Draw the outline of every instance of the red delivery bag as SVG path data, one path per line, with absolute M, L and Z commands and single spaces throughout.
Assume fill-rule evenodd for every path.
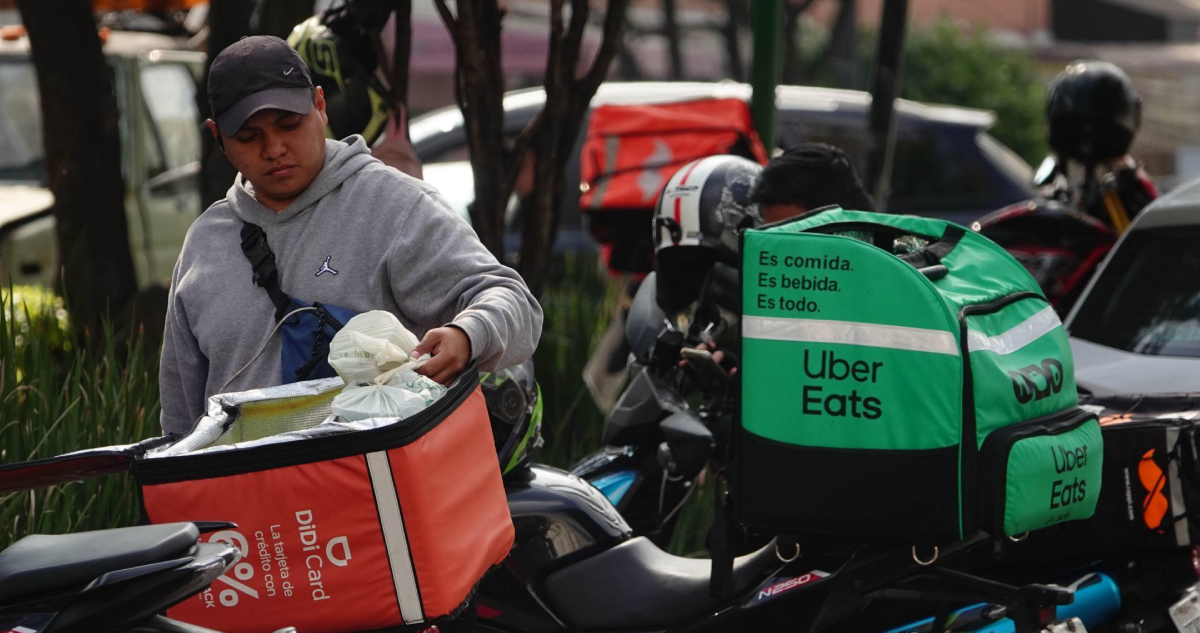
M 505 559 L 514 536 L 486 408 L 474 368 L 469 370 L 425 410 L 407 418 L 343 422 L 330 416 L 330 401 L 344 386 L 339 377 L 212 397 L 206 414 L 188 435 L 173 441 L 158 437 L 136 445 L 98 449 L 0 468 L 0 490 L 10 491 L 129 469 L 139 486 L 145 520 L 154 524 L 203 520 L 237 524 L 204 537 L 236 547 L 243 558 L 206 591 L 167 610 L 169 617 L 230 633 L 271 631 L 288 625 L 312 633 L 372 630 L 427 623 L 460 611 L 487 570 Z
M 737 97 L 645 105 L 606 105 L 593 108 L 581 152 L 581 194 L 578 208 L 587 215 L 592 233 L 604 248 L 610 269 L 616 272 L 645 273 L 653 268 L 652 216 L 657 197 L 671 176 L 681 167 L 694 160 L 718 154 L 735 154 L 766 164 L 768 155 L 754 128 L 748 105 Z

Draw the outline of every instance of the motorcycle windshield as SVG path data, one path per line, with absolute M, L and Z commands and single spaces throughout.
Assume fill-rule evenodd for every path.
M 0 465 L 0 494 L 4 494 L 77 481 L 128 471 L 136 458 L 151 449 L 172 441 L 171 437 L 154 437 L 135 444 L 113 446 L 80 451 L 43 459 L 10 464 Z

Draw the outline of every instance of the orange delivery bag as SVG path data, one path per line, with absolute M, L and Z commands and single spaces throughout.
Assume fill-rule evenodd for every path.
M 345 422 L 331 416 L 330 403 L 345 385 L 338 377 L 210 397 L 207 414 L 182 438 L 153 438 L 139 444 L 90 450 L 37 461 L 0 467 L 0 491 L 13 491 L 128 470 L 138 484 L 145 522 L 156 524 L 184 521 L 219 521 L 231 524 L 202 537 L 237 547 L 243 558 L 207 590 L 167 610 L 168 617 L 230 633 L 252 633 L 293 626 L 307 633 L 335 633 L 426 625 L 459 613 L 486 572 L 506 557 L 515 537 L 477 371 L 472 367 L 425 409 L 407 418 Z

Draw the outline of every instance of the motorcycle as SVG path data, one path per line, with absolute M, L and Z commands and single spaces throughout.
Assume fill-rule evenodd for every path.
M 235 566 L 240 556 L 236 548 L 219 540 L 221 531 L 235 526 L 225 523 L 194 522 L 139 526 L 63 535 L 36 535 L 23 538 L 0 553 L 0 630 L 12 633 L 67 633 L 85 630 L 92 633 L 217 633 L 208 629 L 186 624 L 158 615 L 165 609 L 200 593 L 211 601 L 224 600 L 231 589 L 220 591 L 209 588 Z M 216 532 L 217 542 L 200 542 L 201 534 Z M 282 629 L 276 633 L 294 633 L 294 629 Z
M 1007 584 L 967 574 L 973 560 L 988 556 L 990 537 L 980 534 L 942 549 L 929 561 L 909 546 L 845 541 L 803 551 L 794 543 L 768 542 L 736 558 L 723 592 L 713 582 L 713 561 L 675 556 L 663 551 L 681 507 L 695 487 L 694 478 L 713 461 L 721 462 L 730 443 L 728 376 L 707 351 L 699 354 L 686 344 L 694 337 L 673 327 L 654 301 L 656 279 L 652 274 L 640 286 L 628 316 L 626 334 L 635 358 L 632 380 L 605 426 L 604 440 L 611 445 L 588 457 L 569 473 L 536 464 L 507 478 L 506 486 L 517 539 L 507 561 L 483 579 L 478 594 L 480 627 L 492 631 L 566 631 L 571 630 L 708 631 L 806 627 L 811 630 L 934 630 L 948 622 L 1031 632 L 1076 617 L 1080 626 L 1096 626 L 1110 619 L 1120 608 L 1119 590 L 1110 576 L 1088 572 L 1062 575 L 1060 586 Z M 720 327 L 703 327 L 697 333 L 709 340 L 720 335 Z M 689 407 L 688 399 L 700 393 L 704 402 L 700 407 Z
M 676 330 L 654 301 L 656 279 L 651 274 L 637 291 L 626 322 L 627 343 L 633 351 L 632 378 L 607 422 L 602 436 L 607 445 L 575 466 L 571 471 L 596 487 L 628 523 L 631 534 L 664 549 L 670 540 L 679 511 L 697 485 L 696 478 L 707 466 L 717 471 L 728 461 L 731 432 L 724 396 L 730 376 L 706 354 L 684 353 L 699 342 L 708 341 L 723 327 L 703 320 L 693 322 L 687 332 Z M 1128 630 L 1171 630 L 1166 608 L 1196 582 L 1197 573 L 1191 562 L 1194 552 L 1185 548 L 1153 554 L 1119 554 L 1100 559 L 1061 560 L 1041 565 L 1002 568 L 988 557 L 979 557 L 963 568 L 1017 583 L 1033 578 L 1067 579 L 1073 574 L 1099 573 L 1123 595 L 1121 612 L 1111 611 L 1113 619 Z M 700 394 L 701 406 L 689 407 L 687 396 Z M 697 314 L 715 314 L 701 308 Z
M 1094 273 L 1143 204 L 1157 195 L 1152 185 L 1140 170 L 1127 173 L 1108 172 L 1099 176 L 1087 170 L 1074 187 L 1070 184 L 1066 167 L 1053 157 L 1047 157 L 1036 173 L 1033 184 L 1040 194 L 1036 198 L 1011 205 L 988 214 L 972 224 L 971 228 L 998 243 L 1026 267 L 1059 313 L 1066 316 Z M 1139 190 L 1129 209 L 1121 193 L 1122 188 Z M 1083 209 L 1094 209 L 1099 216 L 1088 213 Z
M 630 526 L 599 491 L 576 476 L 536 464 L 507 486 L 516 534 L 514 548 L 504 563 L 484 578 L 478 592 L 479 627 L 488 631 L 706 631 L 803 629 L 808 630 L 890 630 L 931 608 L 913 601 L 942 605 L 935 616 L 895 629 L 909 631 L 954 620 L 980 626 L 998 625 L 1019 632 L 1043 631 L 1065 620 L 1081 631 L 1110 619 L 1120 608 L 1120 593 L 1112 579 L 1102 574 L 1084 574 L 1060 586 L 1034 584 L 1019 586 L 988 580 L 954 569 L 952 563 L 986 554 L 989 538 L 981 534 L 947 546 L 929 561 L 910 547 L 889 544 L 857 544 L 845 549 L 802 551 L 775 541 L 735 559 L 727 595 L 712 597 L 712 561 L 672 556 L 644 536 L 633 536 Z M 695 427 L 696 419 L 686 413 L 676 415 L 671 426 Z M 951 611 L 950 606 L 969 607 L 964 611 Z

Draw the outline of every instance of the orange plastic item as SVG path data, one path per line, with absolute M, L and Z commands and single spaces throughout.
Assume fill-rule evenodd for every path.
M 1166 478 L 1162 469 L 1154 460 L 1155 449 L 1150 449 L 1142 458 L 1138 465 L 1138 474 L 1139 480 L 1147 494 L 1142 506 L 1143 521 L 1148 528 L 1154 530 L 1159 528 L 1169 508 L 1169 501 L 1163 493 L 1166 483 Z
M 196 520 L 230 521 L 239 527 L 206 535 L 207 540 L 231 544 L 241 551 L 243 559 L 207 591 L 167 611 L 169 617 L 231 633 L 250 633 L 294 626 L 303 631 L 331 633 L 378 629 L 423 623 L 456 611 L 485 572 L 507 557 L 514 535 L 482 391 L 476 388 L 421 437 L 399 446 L 374 446 L 358 454 L 220 476 L 190 478 L 185 471 L 203 471 L 202 455 L 163 459 L 189 460 L 176 481 L 141 485 L 143 506 L 150 523 Z M 298 443 L 319 454 L 322 438 L 277 445 L 294 452 Z M 212 456 L 229 464 L 229 452 Z
M 769 158 L 753 126 L 749 108 L 743 100 L 733 98 L 650 105 L 624 106 L 599 106 L 593 109 L 581 155 L 581 191 L 580 208 L 587 211 L 639 208 L 652 208 L 661 189 L 678 168 L 695 159 L 737 150 L 764 164 Z
M 26 28 L 22 25 L 7 25 L 0 28 L 0 40 L 7 41 L 15 41 L 20 39 L 27 34 Z
M 612 273 L 641 275 L 652 269 L 654 250 L 651 228 L 654 205 L 666 182 L 679 168 L 696 159 L 719 154 L 739 154 L 765 164 L 769 157 L 753 126 L 748 105 L 740 99 L 727 98 L 647 105 L 606 105 L 593 108 L 581 152 L 579 209 L 587 215 L 590 231 L 603 248 L 603 259 Z

